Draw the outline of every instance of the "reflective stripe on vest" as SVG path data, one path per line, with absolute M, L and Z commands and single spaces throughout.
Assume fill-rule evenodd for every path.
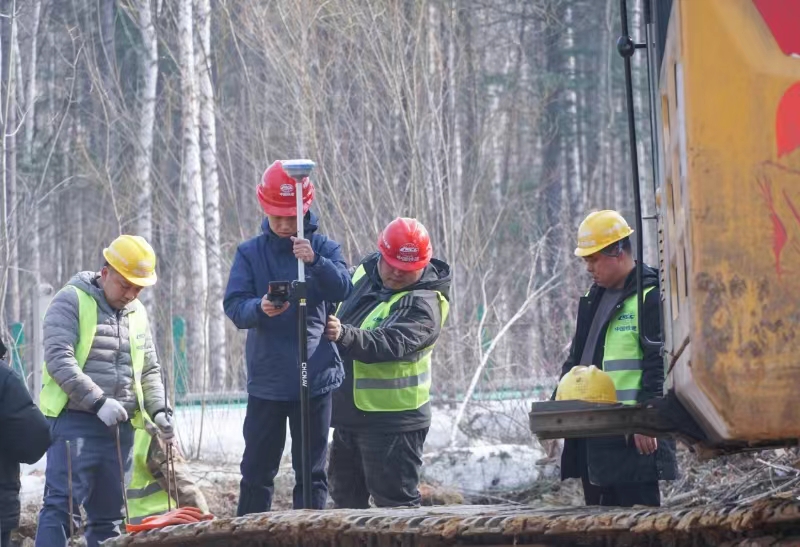
M 362 411 L 373 412 L 395 412 L 419 409 L 430 400 L 431 371 L 431 354 L 435 344 L 417 352 L 404 361 L 373 363 L 353 362 L 353 385 L 355 406 Z M 386 302 L 379 303 L 362 321 L 360 329 L 371 330 L 381 327 L 382 323 L 391 313 L 393 305 L 413 291 L 403 291 L 395 294 Z M 449 310 L 449 304 L 444 296 L 437 291 L 441 315 L 441 326 L 445 323 Z M 362 264 L 354 273 L 352 280 L 354 286 L 366 273 Z
M 618 402 L 629 405 L 636 405 L 642 382 L 642 361 L 643 353 L 639 338 L 637 312 L 637 294 L 628 297 L 615 312 L 606 330 L 604 356 L 602 367 L 611 377 L 614 383 Z M 643 299 L 655 287 L 644 288 Z
M 168 512 L 170 501 L 167 494 L 157 480 L 150 472 L 147 462 L 152 436 L 145 428 L 135 430 L 133 449 L 132 478 L 126 490 L 128 502 L 128 514 L 127 522 L 131 524 L 139 524 L 144 518 Z M 172 499 L 172 507 L 177 507 L 177 503 Z
M 143 427 L 143 419 L 149 419 L 144 410 L 143 392 L 141 384 L 141 379 L 145 358 L 145 343 L 148 326 L 148 320 L 145 308 L 139 301 L 135 300 L 135 310 L 127 315 L 128 319 L 129 341 L 134 379 L 134 388 L 139 408 L 131 423 L 136 427 Z M 74 349 L 75 358 L 80 369 L 84 367 L 93 343 L 97 325 L 97 304 L 93 297 L 81 289 L 72 285 L 69 285 L 60 290 L 74 290 L 78 298 L 78 307 L 79 333 Z M 40 395 L 40 408 L 46 416 L 57 417 L 66 406 L 68 401 L 68 396 L 50 376 L 45 362 L 43 366 L 43 386 Z

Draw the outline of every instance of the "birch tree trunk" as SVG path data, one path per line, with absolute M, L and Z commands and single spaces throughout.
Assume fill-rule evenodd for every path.
M 135 160 L 135 173 L 138 191 L 137 224 L 137 234 L 143 237 L 152 244 L 153 231 L 152 208 L 153 194 L 151 172 L 156 99 L 156 88 L 158 76 L 158 61 L 157 40 L 150 0 L 136 0 L 135 8 L 142 39 L 142 48 L 139 60 L 140 69 L 143 77 L 140 99 L 141 108 L 139 117 L 138 138 Z M 152 315 L 156 312 L 153 308 L 155 302 L 154 291 L 143 291 L 141 299 Z
M 456 134 L 454 140 L 458 148 L 458 156 L 454 162 L 456 166 L 455 188 L 451 194 L 451 200 L 455 201 L 459 215 L 463 215 L 467 208 L 467 202 L 470 189 L 477 183 L 480 147 L 478 112 L 478 74 L 479 56 L 475 50 L 475 18 L 472 1 L 456 0 L 454 5 L 455 21 L 454 71 L 460 68 L 460 73 L 453 75 L 458 87 L 454 92 L 454 104 L 460 104 L 460 115 L 455 115 Z M 457 377 L 452 390 L 453 397 L 458 392 L 456 385 L 466 385 L 468 378 L 464 367 L 459 367 L 456 372 Z M 455 222 L 453 240 L 460 241 L 465 237 L 464 232 L 470 229 L 461 222 Z
M 19 51 L 17 45 L 18 22 L 16 14 L 17 8 L 16 1 L 11 1 L 10 41 L 9 46 L 7 81 L 8 85 L 7 122 L 7 130 L 6 137 L 7 141 L 6 154 L 7 168 L 11 192 L 13 199 L 12 220 L 13 235 L 11 241 L 11 273 L 10 277 L 11 301 L 11 319 L 15 322 L 21 321 L 20 258 L 20 236 L 22 205 L 21 193 L 19 187 L 17 164 L 17 96 L 17 71 Z
M 585 208 L 585 195 L 580 174 L 581 158 L 578 125 L 578 104 L 575 47 L 573 7 L 567 7 L 565 11 L 566 21 L 566 37 L 565 41 L 566 57 L 567 90 L 565 96 L 566 115 L 569 138 L 564 140 L 566 161 L 567 181 L 566 187 L 569 197 L 567 201 L 568 208 L 568 218 L 572 219 L 582 214 Z
M 14 44 L 17 27 L 15 0 L 3 0 L 2 5 L 2 65 L 3 91 L 2 95 L 3 139 L 3 165 L 6 191 L 4 195 L 7 230 L 4 235 L 6 240 L 7 294 L 9 307 L 8 316 L 12 322 L 20 320 L 19 260 L 18 217 L 20 211 L 17 184 L 16 153 L 16 76 L 14 55 L 15 51 Z
M 40 240 L 39 232 L 40 226 L 39 204 L 37 202 L 37 195 L 38 180 L 35 175 L 34 164 L 34 144 L 36 85 L 36 74 L 38 47 L 38 34 L 41 10 L 41 0 L 35 0 L 27 27 L 29 34 L 26 55 L 24 59 L 27 70 L 27 80 L 24 75 L 20 84 L 26 89 L 23 93 L 26 113 L 24 124 L 23 159 L 23 168 L 27 173 L 28 186 L 25 197 L 26 201 L 25 210 L 28 216 L 28 228 L 25 239 L 27 243 L 27 268 L 31 271 L 30 282 L 24 288 L 22 297 L 23 313 L 28 325 L 32 325 L 33 309 L 31 305 L 33 292 L 41 281 Z
M 564 220 L 564 229 L 561 249 L 569 249 L 573 245 L 580 220 L 587 212 L 587 186 L 586 179 L 582 174 L 582 165 L 586 164 L 585 151 L 582 146 L 581 137 L 582 119 L 589 114 L 581 109 L 581 100 L 584 94 L 579 91 L 587 85 L 581 85 L 578 66 L 579 53 L 581 49 L 578 23 L 582 15 L 580 9 L 569 5 L 564 12 L 565 16 L 564 49 L 565 49 L 564 72 L 566 76 L 564 100 L 564 120 L 565 136 L 562 140 L 564 156 L 565 173 Z M 575 261 L 568 259 L 565 264 L 565 287 L 582 287 L 584 271 Z M 551 296 L 557 307 L 563 307 L 557 295 Z M 568 314 L 565 314 L 565 321 L 569 321 Z
M 116 0 L 99 0 L 98 10 L 99 26 L 99 42 L 100 50 L 97 55 L 97 62 L 103 84 L 102 95 L 111 111 L 109 116 L 112 120 L 116 120 L 117 106 L 117 73 L 115 49 L 115 34 Z
M 44 223 L 40 222 L 39 227 L 43 237 L 38 244 L 39 249 L 44 251 L 44 256 L 49 257 L 50 261 L 48 271 L 57 279 L 62 279 L 61 269 L 62 265 L 59 256 L 62 247 L 56 244 L 56 221 L 54 217 L 50 200 L 43 200 L 40 204 L 43 210 L 39 220 L 45 219 Z M 58 77 L 56 60 L 59 41 L 53 25 L 47 25 L 47 39 L 49 50 L 46 60 L 47 68 L 45 84 L 47 100 L 46 111 L 52 117 L 56 116 L 56 81 Z M 47 137 L 55 140 L 57 132 L 55 125 L 48 125 Z
M 474 47 L 474 25 L 473 16 L 467 6 L 458 3 L 456 8 L 459 37 L 457 65 L 463 63 L 463 75 L 460 88 L 461 93 L 459 98 L 462 104 L 463 120 L 460 127 L 459 135 L 460 155 L 461 159 L 459 183 L 459 189 L 467 193 L 469 189 L 478 178 L 477 168 L 478 164 L 479 145 L 478 141 L 477 98 L 478 79 Z M 459 205 L 463 207 L 463 196 L 459 194 L 457 198 Z M 457 232 L 457 237 L 461 237 L 461 232 Z
M 225 323 L 226 319 L 222 305 L 223 297 L 223 282 L 220 240 L 219 181 L 218 175 L 214 94 L 211 75 L 211 13 L 209 0 L 195 0 L 195 4 L 198 33 L 196 63 L 199 98 L 200 141 L 205 205 L 208 281 L 208 324 L 210 379 L 212 388 L 220 388 L 225 385 L 227 368 L 226 357 Z
M 70 277 L 77 272 L 95 268 L 95 264 L 88 264 L 83 261 L 84 245 L 83 199 L 84 191 L 81 183 L 71 185 L 65 195 L 67 205 L 68 203 L 66 214 L 62 216 L 64 222 L 62 231 L 66 235 L 65 239 L 68 245 L 61 245 L 65 258 L 64 262 L 67 273 Z M 62 159 L 62 178 L 69 177 L 71 173 L 80 168 L 79 161 L 70 154 L 71 147 L 81 150 L 86 147 L 85 132 L 81 129 L 80 116 L 71 116 L 70 121 L 70 126 L 67 133 L 57 141 Z M 84 101 L 82 90 L 78 92 L 78 102 Z
M 193 38 L 193 11 L 192 0 L 180 0 L 178 19 L 179 47 L 179 60 L 181 79 L 182 113 L 183 130 L 182 135 L 183 152 L 181 176 L 187 211 L 187 242 L 190 246 L 189 255 L 189 293 L 187 297 L 187 352 L 191 374 L 191 387 L 195 390 L 204 390 L 207 379 L 206 316 L 205 312 L 208 294 L 205 221 L 203 211 L 203 189 L 199 145 L 198 116 L 198 102 L 195 72 L 195 56 Z
M 545 225 L 548 231 L 544 237 L 544 254 L 540 266 L 540 275 L 545 276 L 561 267 L 565 254 L 562 250 L 567 236 L 564 212 L 570 209 L 569 204 L 564 202 L 562 188 L 567 183 L 563 158 L 564 142 L 564 133 L 559 126 L 564 118 L 565 90 L 563 84 L 559 79 L 555 84 L 550 86 L 547 105 L 543 114 L 545 121 L 546 141 L 543 148 L 543 171 L 542 175 Z M 560 37 L 560 31 L 543 22 L 546 72 L 550 75 L 560 74 L 565 64 L 564 50 Z M 549 295 L 537 309 L 539 323 L 562 327 L 568 320 L 566 311 L 557 300 L 556 295 Z M 552 1 L 547 3 L 549 13 L 553 14 L 557 21 L 564 21 L 566 8 L 562 3 Z M 545 350 L 544 355 L 550 360 L 556 360 L 555 355 L 550 355 Z

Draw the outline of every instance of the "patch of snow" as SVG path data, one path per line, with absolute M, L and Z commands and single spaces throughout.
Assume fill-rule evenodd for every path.
M 216 406 L 209 405 L 204 410 L 199 406 L 177 408 L 175 415 L 176 430 L 186 454 L 194 457 L 199 453 L 200 459 L 208 461 L 239 462 L 244 450 L 244 442 L 242 430 L 246 410 L 244 405 Z M 476 402 L 468 407 L 462 425 L 456 436 L 456 446 L 469 446 L 476 440 L 513 444 L 532 444 L 533 438 L 528 429 L 528 412 L 532 398 L 500 401 Z M 448 447 L 453 422 L 458 408 L 438 405 L 432 409 L 432 423 L 425 443 L 426 451 Z M 287 422 L 284 455 L 289 454 L 291 449 L 291 437 Z M 470 432 L 468 436 L 463 430 Z
M 198 457 L 203 460 L 231 463 L 240 461 L 242 455 L 244 451 L 244 440 L 242 431 L 246 409 L 244 405 L 219 406 L 208 405 L 204 410 L 201 406 L 180 407 L 176 410 L 174 418 L 177 434 L 184 452 L 189 457 Z M 289 435 L 287 422 L 287 438 L 285 442 L 284 453 L 290 449 Z
M 457 489 L 464 493 L 471 494 L 494 491 L 518 490 L 529 486 L 551 469 L 535 465 L 536 461 L 544 456 L 544 452 L 531 446 L 512 444 L 491 445 L 449 448 L 426 454 L 422 471 L 423 480 Z
M 44 473 L 34 473 L 33 470 L 23 469 L 21 478 L 20 501 L 23 506 L 32 503 L 40 502 L 43 498 L 45 480 Z

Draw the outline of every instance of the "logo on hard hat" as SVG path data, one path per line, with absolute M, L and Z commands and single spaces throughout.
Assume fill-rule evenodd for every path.
M 397 259 L 404 262 L 415 262 L 419 261 L 419 248 L 415 244 L 411 243 L 406 243 L 399 248 L 397 256 Z
M 294 196 L 294 186 L 290 184 L 286 183 L 285 184 L 281 184 L 280 189 L 280 195 L 283 196 Z

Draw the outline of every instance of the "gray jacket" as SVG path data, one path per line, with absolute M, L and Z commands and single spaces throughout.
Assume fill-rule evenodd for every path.
M 114 398 L 123 404 L 131 417 L 137 406 L 134 388 L 128 329 L 128 314 L 132 312 L 136 304 L 132 303 L 118 311 L 111 308 L 97 282 L 100 274 L 93 272 L 79 272 L 67 284 L 73 285 L 92 296 L 97 303 L 97 328 L 91 349 L 83 369 L 79 368 L 74 354 L 79 332 L 78 307 L 78 297 L 74 290 L 63 290 L 56 294 L 46 312 L 43 325 L 44 343 L 44 357 L 48 373 L 69 397 L 67 408 L 97 413 L 105 398 Z M 142 376 L 145 409 L 152 416 L 155 412 L 166 408 L 164 387 L 161 376 L 161 372 L 152 337 L 152 332 L 149 328 L 146 337 L 145 361 Z

